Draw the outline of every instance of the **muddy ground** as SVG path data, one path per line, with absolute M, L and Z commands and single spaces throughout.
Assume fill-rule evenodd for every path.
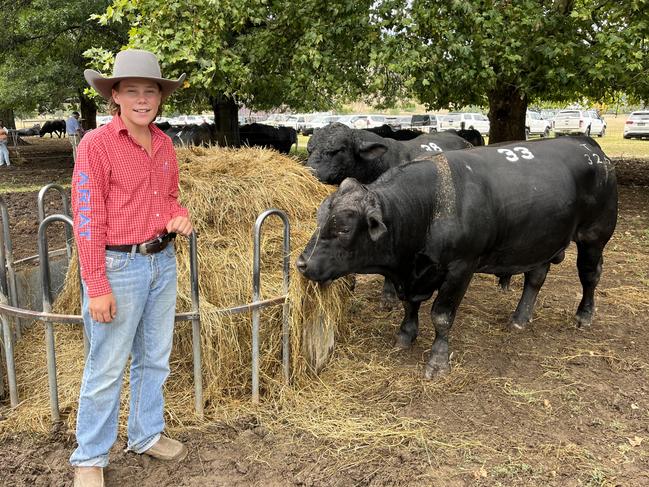
M 515 277 L 511 293 L 499 292 L 492 276 L 476 276 L 462 304 L 451 337 L 453 371 L 448 377 L 433 383 L 421 379 L 423 364 L 434 335 L 428 315 L 431 303 L 421 307 L 421 335 L 412 351 L 394 352 L 390 346 L 401 317 L 399 310 L 385 311 L 379 305 L 380 279 L 367 276 L 358 280 L 347 333 L 340 337 L 331 363 L 315 383 L 292 392 L 307 401 L 264 402 L 259 408 L 241 407 L 241 413 L 224 415 L 200 430 L 175 427 L 171 433 L 188 444 L 191 455 L 180 465 L 169 465 L 124 451 L 125 438 L 118 439 L 106 475 L 107 485 L 131 486 L 271 485 L 345 486 L 349 485 L 530 486 L 649 486 L 649 195 L 649 161 L 616 161 L 620 186 L 620 214 L 617 232 L 606 250 L 603 276 L 597 292 L 597 314 L 592 328 L 577 330 L 572 318 L 580 297 L 573 247 L 562 265 L 554 266 L 540 294 L 532 326 L 514 334 L 503 329 L 521 291 L 521 279 Z M 4 431 L 0 444 L 0 486 L 72 485 L 72 473 L 66 461 L 74 446 L 74 434 L 56 427 L 48 434 Z M 24 159 L 0 174 L 25 187 L 69 180 L 73 164 L 64 140 L 52 140 L 21 148 Z M 36 191 L 3 194 L 9 206 L 15 259 L 36 254 Z M 63 244 L 62 232 L 53 230 L 51 249 Z M 58 195 L 47 203 L 48 213 L 59 209 Z M 0 406 L 0 421 L 9 414 L 6 399 Z

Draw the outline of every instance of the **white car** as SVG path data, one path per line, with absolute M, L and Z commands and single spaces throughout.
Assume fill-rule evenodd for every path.
M 573 134 L 586 136 L 595 135 L 601 137 L 605 135 L 606 127 L 606 123 L 599 115 L 596 110 L 584 110 L 571 109 L 567 110 L 562 110 L 556 115 L 554 123 L 554 128 L 556 136 Z
M 170 118 L 168 121 L 172 126 L 180 126 L 189 125 L 193 124 L 200 125 L 204 123 L 208 123 L 207 119 L 201 115 L 178 115 L 180 116 Z
M 334 115 L 321 115 L 313 118 L 306 123 L 306 127 L 302 131 L 304 135 L 309 135 L 313 133 L 316 129 L 322 128 L 335 122 L 340 118 L 340 116 Z
M 631 113 L 625 123 L 623 131 L 623 136 L 626 140 L 634 137 L 641 138 L 649 137 L 649 111 L 637 111 Z
M 361 129 L 379 127 L 387 123 L 385 115 L 363 114 L 358 115 L 350 115 L 349 118 L 342 117 L 338 121 L 344 124 L 349 126 L 350 128 Z
M 294 129 L 298 132 L 300 132 L 305 128 L 306 124 L 306 119 L 305 115 L 288 115 L 285 120 L 281 120 L 277 122 L 279 126 L 290 127 Z
M 438 128 L 438 119 L 439 117 L 433 114 L 416 114 L 412 115 L 401 115 L 396 117 L 396 120 L 399 125 L 399 128 L 404 129 L 416 130 L 424 133 L 437 132 Z
M 103 125 L 107 124 L 112 121 L 113 116 L 112 115 L 108 115 L 106 116 L 96 116 L 96 126 L 99 127 Z
M 549 137 L 552 126 L 552 122 L 543 118 L 539 112 L 531 111 L 528 110 L 526 113 L 526 119 L 525 123 L 526 137 L 527 138 L 531 135 L 538 135 L 541 137 Z
M 480 113 L 470 112 L 453 112 L 444 116 L 440 122 L 439 126 L 439 130 L 445 130 L 452 129 L 459 130 L 463 128 L 466 129 L 474 129 L 480 132 L 481 135 L 489 136 L 490 124 L 488 117 Z

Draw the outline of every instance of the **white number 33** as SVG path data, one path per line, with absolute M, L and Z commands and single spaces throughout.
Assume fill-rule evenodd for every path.
M 498 153 L 505 154 L 506 159 L 509 161 L 514 162 L 519 160 L 519 156 L 516 154 L 517 152 L 520 154 L 520 158 L 529 160 L 534 158 L 534 156 L 527 148 L 523 147 L 514 147 L 513 150 L 507 149 L 502 148 L 497 150 Z

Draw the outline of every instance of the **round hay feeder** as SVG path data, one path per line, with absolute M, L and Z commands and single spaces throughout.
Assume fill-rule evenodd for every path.
M 252 351 L 251 312 L 225 314 L 222 310 L 250 302 L 253 295 L 253 226 L 258 215 L 268 208 L 279 208 L 285 212 L 291 224 L 291 244 L 293 249 L 303 248 L 314 230 L 316 209 L 332 189 L 321 184 L 296 160 L 268 150 L 248 149 L 178 149 L 181 201 L 189 210 L 198 238 L 199 291 L 200 303 L 203 399 L 205 418 L 209 419 L 226 402 L 249 401 L 252 382 L 250 363 Z M 344 280 L 322 289 L 293 272 L 286 299 L 290 318 L 290 381 L 299 384 L 324 368 L 333 348 L 335 330 L 348 308 L 349 288 Z M 44 420 L 49 414 L 43 332 L 43 327 L 35 326 L 26 332 L 34 335 L 15 344 L 20 396 L 31 398 L 19 405 L 6 424 L 19 424 L 30 429 L 43 429 Z M 190 323 L 177 322 L 171 362 L 172 371 L 166 386 L 168 420 L 173 424 L 197 423 L 201 421 L 194 413 L 192 387 L 192 336 Z M 83 334 L 79 326 L 62 325 L 55 327 L 60 409 L 69 426 L 74 424 L 79 388 L 83 367 Z M 285 386 L 282 358 L 282 306 L 272 306 L 260 310 L 259 367 L 260 394 L 262 398 L 279 392 Z M 268 219 L 259 243 L 261 282 L 259 300 L 280 296 L 283 288 L 283 247 L 282 222 L 273 217 Z M 177 244 L 178 264 L 178 313 L 191 313 L 192 305 L 189 248 L 184 238 Z M 54 313 L 80 314 L 80 302 L 77 263 L 73 257 L 63 289 L 54 304 Z M 126 405 L 128 394 L 125 387 L 122 400 Z M 293 253 L 290 257 L 291 266 L 296 257 Z

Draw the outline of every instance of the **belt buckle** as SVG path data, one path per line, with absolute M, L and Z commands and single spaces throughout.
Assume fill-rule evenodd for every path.
M 147 244 L 146 242 L 138 245 L 138 252 L 142 255 L 148 255 L 149 253 L 147 249 Z

